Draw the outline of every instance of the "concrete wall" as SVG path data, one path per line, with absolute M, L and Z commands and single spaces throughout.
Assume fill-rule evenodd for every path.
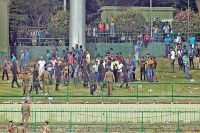
M 96 47 L 100 53 L 101 56 L 104 56 L 107 51 L 111 48 L 113 48 L 115 53 L 122 52 L 124 57 L 127 57 L 130 53 L 130 55 L 134 55 L 134 45 L 131 43 L 121 43 L 101 44 L 103 43 L 89 44 L 90 43 L 86 44 L 86 49 L 90 52 L 91 58 L 94 58 L 95 50 Z M 20 57 L 20 52 L 21 50 L 25 50 L 25 48 L 29 48 L 30 58 L 35 59 L 39 59 L 41 55 L 42 56 L 46 57 L 46 52 L 47 48 L 51 53 L 51 50 L 55 47 L 47 46 L 20 46 L 16 47 L 11 47 L 10 49 L 16 50 L 18 60 Z M 140 57 L 143 56 L 144 56 L 148 53 L 149 53 L 153 56 L 165 56 L 165 45 L 163 42 L 160 42 L 156 43 L 150 43 L 147 50 L 144 49 L 144 44 L 142 47 L 140 51 Z M 67 46 L 62 46 L 58 48 L 61 54 L 63 49 L 64 50 L 65 50 Z M 187 42 L 182 44 L 188 46 L 189 48 L 189 44 Z M 174 43 L 170 45 L 173 47 L 175 47 Z M 197 44 L 199 44 L 200 45 L 199 41 Z
M 101 8 L 103 12 L 101 14 L 101 19 L 106 20 L 106 18 L 110 18 L 111 13 L 114 13 L 112 14 L 116 15 L 121 12 L 127 9 L 128 8 L 136 9 L 137 10 L 141 11 L 141 12 L 146 20 L 146 21 L 150 22 L 150 8 L 148 7 L 132 7 L 116 6 L 105 6 Z M 173 17 L 173 12 L 175 9 L 171 7 L 153 7 L 152 10 L 152 17 L 153 19 L 159 17 L 162 19 L 162 18 L 167 19 L 172 19 Z
M 2 60 L 3 61 L 2 57 L 4 56 L 8 56 L 8 46 L 9 40 L 8 42 L 9 32 L 8 33 L 9 25 L 9 19 L 8 6 L 9 0 L 0 0 L 0 66 L 1 68 L 3 64 Z

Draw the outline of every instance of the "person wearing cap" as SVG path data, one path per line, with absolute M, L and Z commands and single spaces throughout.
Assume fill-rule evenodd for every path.
M 14 133 L 13 120 L 10 120 L 9 123 L 9 125 L 7 129 L 8 133 Z
M 47 67 L 43 68 L 46 70 L 42 72 L 41 79 L 43 83 L 43 93 L 44 95 L 47 88 L 47 93 L 49 93 L 49 86 L 50 78 L 50 74 L 47 70 Z
M 26 133 L 26 130 L 23 125 L 23 122 L 20 122 L 20 126 L 17 128 L 17 132 L 15 133 Z
M 22 49 L 21 51 L 20 64 L 20 73 L 22 73 L 22 69 L 21 71 L 22 68 L 24 73 L 24 64 L 25 66 L 24 62 L 25 64 L 24 59 L 24 54 Z
M 49 122 L 47 121 L 44 122 L 43 132 L 41 133 L 50 133 L 50 127 L 48 126 Z
M 17 76 L 20 76 L 17 74 L 19 74 L 17 70 L 16 62 L 13 62 L 12 69 L 12 73 L 13 77 L 12 82 L 12 86 L 10 87 L 15 88 L 14 85 L 14 83 L 15 81 L 19 89 L 21 87 L 18 82 L 17 80 Z
M 165 44 L 165 53 L 167 59 L 168 57 L 169 52 L 170 54 L 170 45 L 172 40 L 171 39 L 168 33 L 167 36 L 164 40 Z
M 26 98 L 24 104 L 22 104 L 21 110 L 22 114 L 22 118 L 21 122 L 23 123 L 25 118 L 26 121 L 26 128 L 28 125 L 28 121 L 30 114 L 30 107 L 28 103 L 28 101 Z
M 111 67 L 110 69 L 109 67 L 108 72 L 105 73 L 104 82 L 106 82 L 108 91 L 108 95 L 112 95 L 113 82 L 115 82 L 115 78 L 113 72 L 111 71 Z
M 39 95 L 38 91 L 38 89 L 39 87 L 41 91 L 42 89 L 39 83 L 39 77 L 38 79 L 39 74 L 38 69 L 36 64 L 34 64 L 34 68 L 32 73 L 33 77 L 33 86 L 31 85 L 29 92 L 30 94 L 31 92 L 31 91 L 35 89 L 37 95 L 38 93 Z
M 43 58 L 43 56 L 41 56 L 39 62 L 38 60 L 39 72 L 39 76 L 41 76 L 43 71 L 44 71 L 44 67 L 46 63 Z
M 27 95 L 26 96 L 28 95 L 28 90 L 30 79 L 28 75 L 28 73 L 29 72 L 25 71 L 25 74 L 22 79 L 23 89 L 23 95 Z

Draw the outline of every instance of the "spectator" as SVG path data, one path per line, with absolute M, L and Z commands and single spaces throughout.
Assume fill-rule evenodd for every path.
M 99 42 L 102 43 L 103 43 L 104 33 L 105 25 L 102 19 L 101 19 L 98 25 L 98 34 Z
M 35 29 L 33 29 L 31 33 L 32 41 L 32 45 L 35 46 L 37 45 L 37 33 Z
M 115 19 L 116 19 L 113 13 L 111 13 L 110 24 L 110 35 L 113 39 L 115 36 Z
M 158 25 L 154 25 L 152 29 L 153 35 L 153 40 L 152 38 L 153 42 L 158 42 L 158 34 L 159 30 Z
M 171 47 L 170 50 L 170 72 L 174 72 L 174 65 L 175 57 L 175 53 L 173 49 L 173 47 Z
M 162 28 L 164 35 L 163 33 L 164 39 L 167 35 L 168 34 L 170 33 L 170 28 L 168 24 L 168 23 L 167 21 L 163 27 L 163 30 Z
M 145 31 L 143 32 L 148 33 L 146 32 L 150 33 L 150 26 L 148 22 L 144 24 Z
M 169 52 L 170 54 L 170 49 L 171 39 L 168 33 L 167 36 L 164 40 L 165 44 L 165 53 L 167 59 L 168 57 Z
M 200 69 L 200 62 L 199 58 L 200 54 L 200 48 L 199 50 L 197 43 L 195 46 L 195 57 L 196 57 L 195 61 L 196 69 Z
M 151 37 L 147 31 L 146 35 L 144 35 L 144 40 L 145 50 L 147 50 L 147 48 L 151 40 Z
M 194 48 L 191 48 L 194 46 L 190 45 L 190 47 L 188 51 L 188 55 L 190 64 L 190 68 L 193 68 L 194 70 L 194 65 L 193 61 L 194 55 Z
M 142 47 L 143 39 L 143 37 L 141 33 L 139 32 L 137 36 L 137 45 L 139 49 Z
M 189 43 L 192 47 L 193 48 L 194 48 L 195 42 L 196 41 L 195 36 L 194 37 L 192 33 L 189 39 Z
M 106 43 L 110 42 L 110 36 L 109 38 L 110 28 L 110 23 L 108 18 L 106 19 L 105 28 L 105 34 L 106 32 L 105 39 Z

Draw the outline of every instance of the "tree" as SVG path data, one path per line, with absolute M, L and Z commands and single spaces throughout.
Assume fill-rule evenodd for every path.
M 60 11 L 59 11 L 54 15 L 51 16 L 51 18 L 50 22 L 48 26 L 49 32 L 50 30 L 51 35 L 53 35 L 53 37 L 60 38 L 58 37 L 64 38 L 62 37 L 68 38 L 69 32 L 69 15 L 70 15 L 69 11 L 65 10 L 67 11 L 62 10 Z
M 28 19 L 28 15 L 24 14 L 22 10 L 19 6 L 15 6 L 14 4 L 10 3 L 9 8 L 9 25 L 10 29 L 15 29 L 20 25 L 23 23 L 27 23 L 26 22 Z
M 58 11 L 59 9 L 60 11 L 63 7 L 61 0 L 15 0 L 14 3 L 16 5 L 21 7 L 24 13 L 26 13 L 30 19 L 29 25 L 37 26 L 41 26 L 42 25 L 47 26 L 50 20 L 51 15 Z
M 200 14 L 200 0 L 195 0 L 198 10 L 199 16 Z
M 116 29 L 119 30 L 120 33 L 134 33 L 143 32 L 144 28 L 143 27 L 144 23 L 146 22 L 144 17 L 143 16 L 139 11 L 135 10 L 134 10 L 130 8 L 130 9 L 125 10 L 124 12 L 120 13 L 116 16 Z

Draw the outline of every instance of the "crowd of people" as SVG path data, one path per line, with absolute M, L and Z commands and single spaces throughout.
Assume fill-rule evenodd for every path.
M 55 38 L 52 36 L 47 28 L 35 29 L 37 28 L 26 28 L 28 29 L 24 29 L 10 30 L 9 39 L 10 37 L 10 46 L 65 46 L 65 44 L 64 39 L 59 39 Z

